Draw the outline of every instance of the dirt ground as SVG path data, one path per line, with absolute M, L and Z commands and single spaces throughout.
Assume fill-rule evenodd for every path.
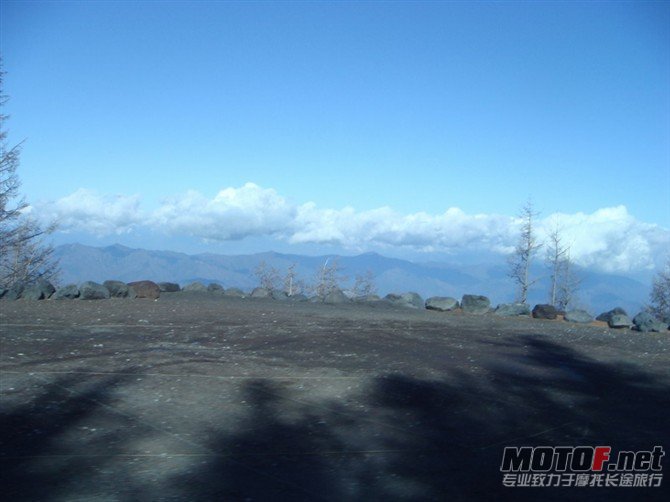
M 338 500 L 491 500 L 502 496 L 512 500 L 668 500 L 669 478 L 658 488 L 503 488 L 500 463 L 504 446 L 611 445 L 614 450 L 650 450 L 657 444 L 670 451 L 670 336 L 523 318 L 515 319 L 393 308 L 382 304 L 334 306 L 177 293 L 163 295 L 159 300 L 49 301 L 0 301 L 0 434 L 2 498 L 6 500 Z M 670 458 L 663 461 L 666 478 Z

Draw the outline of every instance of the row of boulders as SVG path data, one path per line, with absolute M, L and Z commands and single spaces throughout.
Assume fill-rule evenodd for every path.
M 7 300 L 16 300 L 20 299 L 33 300 L 43 300 L 47 299 L 62 300 L 70 299 L 93 300 L 115 298 L 142 298 L 157 299 L 163 289 L 157 284 L 151 281 L 139 281 L 128 283 L 112 280 L 106 281 L 102 284 L 91 281 L 87 281 L 78 285 L 72 284 L 61 287 L 57 289 L 47 280 L 39 280 L 28 285 L 18 283 L 7 289 L 0 289 L 0 298 Z
M 561 315 L 565 321 L 584 324 L 593 322 L 594 318 L 586 310 L 576 309 L 562 312 L 552 305 L 546 304 L 538 304 L 531 310 L 528 304 L 520 303 L 500 304 L 494 309 L 490 309 L 490 303 L 487 297 L 476 295 L 464 295 L 460 304 L 453 298 L 437 297 L 429 298 L 425 303 L 426 309 L 445 311 L 454 310 L 460 307 L 465 312 L 479 314 L 491 312 L 495 315 L 504 316 L 530 316 L 536 319 L 556 320 Z M 606 322 L 611 329 L 630 328 L 643 332 L 663 332 L 670 329 L 668 323 L 660 321 L 648 312 L 644 311 L 639 313 L 631 320 L 627 313 L 622 308 L 618 307 L 595 317 L 596 321 Z
M 128 283 L 114 280 L 108 280 L 101 284 L 89 281 L 76 285 L 71 284 L 57 289 L 48 281 L 40 280 L 28 285 L 19 282 L 8 289 L 0 289 L 0 298 L 11 300 L 24 299 L 32 300 L 53 299 L 57 300 L 72 299 L 92 300 L 114 298 L 139 298 L 158 299 L 161 293 L 174 293 L 179 292 L 216 294 L 233 297 L 267 298 L 280 301 L 308 302 L 331 304 L 384 302 L 393 306 L 445 312 L 459 310 L 465 313 L 480 315 L 490 313 L 499 316 L 530 316 L 537 319 L 555 320 L 560 316 L 566 321 L 576 323 L 590 323 L 595 319 L 585 310 L 577 309 L 564 312 L 558 311 L 553 305 L 543 304 L 534 305 L 532 311 L 527 303 L 508 303 L 492 308 L 490 300 L 486 296 L 466 294 L 462 296 L 461 301 L 450 297 L 431 297 L 424 301 L 419 294 L 412 292 L 397 294 L 389 294 L 382 298 L 376 295 L 356 297 L 339 289 L 335 288 L 323 296 L 308 297 L 302 294 L 290 295 L 283 291 L 256 288 L 248 295 L 238 288 L 224 289 L 221 285 L 214 283 L 206 285 L 200 282 L 194 282 L 182 288 L 179 284 L 168 282 L 157 283 L 147 280 Z M 647 312 L 640 312 L 632 320 L 624 310 L 618 307 L 596 317 L 595 320 L 604 322 L 611 328 L 631 328 L 645 332 L 651 331 L 662 332 L 669 328 L 668 324 L 660 321 Z
M 494 310 L 488 297 L 480 295 L 463 294 L 461 301 L 451 297 L 431 297 L 424 301 L 417 293 L 409 292 L 401 294 L 390 294 L 382 299 L 376 296 L 370 297 L 353 298 L 354 301 L 384 301 L 395 306 L 413 308 L 422 308 L 444 312 L 453 311 L 459 309 L 465 313 L 480 315 L 490 313 L 499 316 L 530 316 L 536 319 L 556 320 L 560 315 L 567 322 L 587 324 L 594 321 L 593 316 L 583 309 L 576 309 L 562 312 L 552 305 L 546 304 L 535 305 L 531 311 L 529 304 L 521 303 L 513 303 L 499 304 Z M 630 328 L 645 332 L 651 331 L 662 332 L 670 328 L 668 324 L 658 320 L 647 312 L 640 312 L 631 320 L 623 309 L 617 308 L 598 316 L 595 320 L 607 322 L 609 328 Z M 343 303 L 353 300 L 338 290 L 334 290 L 321 300 L 325 303 Z
M 656 319 L 650 312 L 643 311 L 634 316 L 632 321 L 624 309 L 617 307 L 596 317 L 597 321 L 607 322 L 608 326 L 612 328 L 631 328 L 644 332 L 654 331 L 655 332 L 662 332 L 670 328 L 667 323 Z
M 220 284 L 212 283 L 205 285 L 200 282 L 194 282 L 187 285 L 183 288 L 180 288 L 178 284 L 170 283 L 158 283 L 165 292 L 175 292 L 206 293 L 222 295 L 232 297 L 238 297 L 243 298 L 248 296 L 245 292 L 238 288 L 232 288 L 224 289 Z

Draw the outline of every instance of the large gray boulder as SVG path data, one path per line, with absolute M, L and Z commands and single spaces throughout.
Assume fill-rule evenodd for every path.
M 271 296 L 271 294 L 269 290 L 265 288 L 260 287 L 256 287 L 251 293 L 251 297 L 254 298 L 267 298 Z
M 532 317 L 538 319 L 542 319 L 553 320 L 557 318 L 558 312 L 556 308 L 552 305 L 548 304 L 536 304 L 532 311 Z
M 113 280 L 108 280 L 102 284 L 109 290 L 111 298 L 123 298 L 134 297 L 135 293 L 127 284 L 121 281 Z
M 206 286 L 200 282 L 195 281 L 185 286 L 182 290 L 182 291 L 187 292 L 206 292 L 207 290 L 207 286 Z
M 230 297 L 234 297 L 243 298 L 246 296 L 244 292 L 241 289 L 233 287 L 234 288 L 230 288 L 226 289 L 224 295 Z
M 530 315 L 531 313 L 529 305 L 524 303 L 511 303 L 507 304 L 500 304 L 495 308 L 494 314 L 500 316 L 515 316 Z
M 653 315 L 648 312 L 639 312 L 633 319 L 634 329 L 641 332 L 663 332 L 667 330 L 668 326 L 664 323 L 655 318 Z
M 400 294 L 390 294 L 386 295 L 385 300 L 395 306 L 420 309 L 424 307 L 424 301 L 420 295 L 414 292 L 408 292 Z
M 621 315 L 628 316 L 627 312 L 621 307 L 616 307 L 609 311 L 601 313 L 596 318 L 597 321 L 608 322 L 613 315 Z
M 574 309 L 576 310 L 567 311 L 564 316 L 564 320 L 569 322 L 580 323 L 589 323 L 593 321 L 593 318 L 587 311 L 579 309 Z
M 631 320 L 627 315 L 619 314 L 614 314 L 609 317 L 608 326 L 615 329 L 630 328 L 632 324 Z
M 40 300 L 47 299 L 55 292 L 55 288 L 48 280 L 40 279 L 34 283 L 26 286 L 22 293 L 21 298 L 28 300 Z
M 143 280 L 129 283 L 128 285 L 135 293 L 137 298 L 158 299 L 160 296 L 160 288 L 155 282 L 147 280 Z
M 181 289 L 178 283 L 165 282 L 159 282 L 158 285 L 160 289 L 161 292 L 166 292 L 168 293 L 179 292 Z
M 476 314 L 480 315 L 489 312 L 490 308 L 490 301 L 488 297 L 481 295 L 464 294 L 462 298 L 461 303 L 461 308 L 464 312 L 472 314 Z
M 451 311 L 456 309 L 459 307 L 459 303 L 456 299 L 449 297 L 429 297 L 425 302 L 425 308 L 429 310 L 443 311 Z
M 306 302 L 310 299 L 305 295 L 300 293 L 298 294 L 296 294 L 289 297 L 290 300 L 296 302 Z
M 79 298 L 82 300 L 87 300 L 110 299 L 110 293 L 108 289 L 101 284 L 91 281 L 86 281 L 79 286 L 79 290 L 80 294 Z
M 23 292 L 25 288 L 25 284 L 22 282 L 17 282 L 8 288 L 8 289 L 3 296 L 3 299 L 8 300 L 17 300 L 21 297 Z
M 381 301 L 381 297 L 375 294 L 370 294 L 372 295 L 368 295 L 358 296 L 354 298 L 354 301 L 358 303 L 376 303 Z
M 71 299 L 75 299 L 80 296 L 80 292 L 78 288 L 75 284 L 71 284 L 60 288 L 56 290 L 56 292 L 52 295 L 51 299 L 60 300 Z
M 351 301 L 344 293 L 344 292 L 337 288 L 333 288 L 329 293 L 327 293 L 323 300 L 323 303 L 330 304 L 341 304 L 348 303 Z
M 286 292 L 278 290 L 273 290 L 270 295 L 272 299 L 280 301 L 287 301 L 289 298 Z
M 222 294 L 226 293 L 225 292 L 224 288 L 219 284 L 217 283 L 211 282 L 207 287 L 207 291 L 211 293 Z

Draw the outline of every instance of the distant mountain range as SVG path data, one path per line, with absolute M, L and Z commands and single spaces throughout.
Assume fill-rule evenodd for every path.
M 347 279 L 343 281 L 343 287 L 350 287 L 357 275 L 372 272 L 378 293 L 415 291 L 425 298 L 431 296 L 451 296 L 458 298 L 467 293 L 487 295 L 494 304 L 513 301 L 515 289 L 507 274 L 508 268 L 503 257 L 481 264 L 420 263 L 382 256 L 376 253 L 367 253 L 355 256 L 305 256 L 270 252 L 247 255 L 189 254 L 167 251 L 156 251 L 129 248 L 118 244 L 106 247 L 94 247 L 77 244 L 65 244 L 57 247 L 55 251 L 62 269 L 61 283 L 77 283 L 85 280 L 102 281 L 112 279 L 128 282 L 142 279 L 177 282 L 183 286 L 193 281 L 216 282 L 226 287 L 237 287 L 249 290 L 259 284 L 253 270 L 263 261 L 283 274 L 293 263 L 299 277 L 311 283 L 325 262 L 337 259 L 340 270 Z M 648 297 L 650 286 L 631 278 L 581 269 L 576 269 L 581 282 L 578 294 L 577 306 L 587 308 L 593 315 L 620 305 L 633 315 L 642 308 Z M 548 278 L 544 278 L 537 283 L 529 295 L 529 304 L 547 302 Z M 535 271 L 536 277 L 547 273 L 539 267 Z

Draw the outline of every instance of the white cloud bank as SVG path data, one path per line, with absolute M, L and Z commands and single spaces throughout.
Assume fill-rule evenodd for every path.
M 119 195 L 114 196 L 106 195 L 100 195 L 93 191 L 82 188 L 69 195 L 49 204 L 42 204 L 32 209 L 32 213 L 44 220 L 55 220 L 58 225 L 58 230 L 64 232 L 82 231 L 99 236 L 114 234 L 124 234 L 141 225 L 144 219 L 140 209 L 140 195 L 129 196 Z
M 62 232 L 83 231 L 100 236 L 149 229 L 177 236 L 186 235 L 211 241 L 236 240 L 251 236 L 267 236 L 293 243 L 333 244 L 359 251 L 374 248 L 401 248 L 429 252 L 461 252 L 471 250 L 485 250 L 508 254 L 513 248 L 518 237 L 519 221 L 516 217 L 490 214 L 469 215 L 457 208 L 451 208 L 440 214 L 417 213 L 401 214 L 387 207 L 364 211 L 348 207 L 341 209 L 323 209 L 311 202 L 299 205 L 290 202 L 273 190 L 248 183 L 238 188 L 226 188 L 210 199 L 195 190 L 164 201 L 158 209 L 148 213 L 141 212 L 139 196 L 102 196 L 83 188 L 53 203 L 36 207 L 34 213 L 49 218 L 57 217 Z M 650 268 L 661 262 L 670 247 L 670 230 L 635 219 L 624 206 L 600 209 L 592 213 L 554 214 L 538 221 L 537 229 L 539 238 L 545 238 L 556 225 L 561 228 L 564 242 L 571 245 L 571 256 L 576 263 L 609 271 L 632 271 Z

